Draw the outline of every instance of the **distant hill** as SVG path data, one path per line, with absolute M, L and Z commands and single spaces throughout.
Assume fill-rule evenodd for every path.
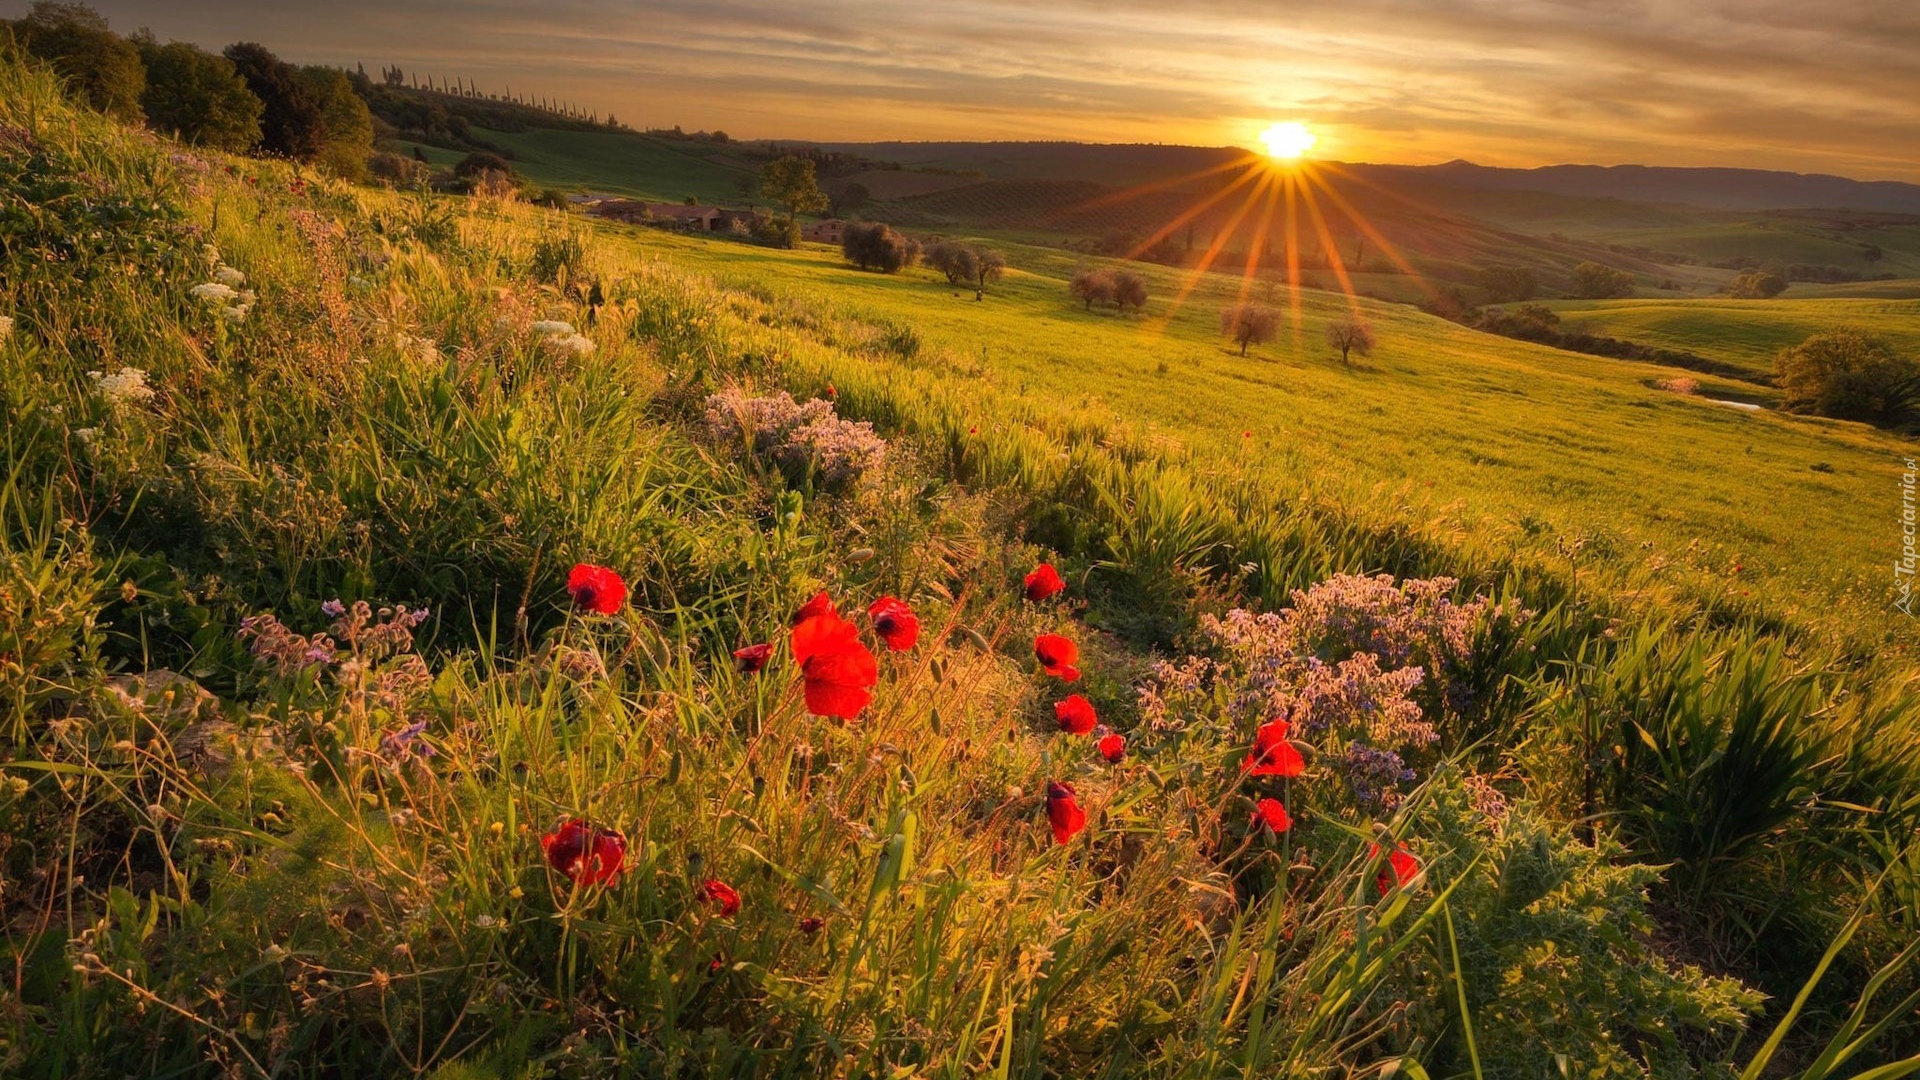
M 1732 168 L 1685 168 L 1632 165 L 1607 166 L 1559 165 L 1528 169 L 1487 167 L 1462 160 L 1433 166 L 1373 165 L 1347 166 L 1358 174 L 1387 183 L 1408 181 L 1490 191 L 1524 191 L 1658 203 L 1678 203 L 1723 210 L 1845 209 L 1920 214 L 1920 185 L 1891 181 L 1862 181 L 1837 176 Z
M 1530 169 L 1500 168 L 1455 161 L 1433 166 L 1327 163 L 1362 178 L 1414 193 L 1432 187 L 1503 192 L 1537 192 L 1587 198 L 1611 198 L 1643 203 L 1675 203 L 1716 210 L 1844 209 L 1920 214 L 1920 185 L 1891 181 L 1863 181 L 1836 176 L 1734 168 L 1560 165 Z M 886 142 L 816 144 L 825 149 L 843 150 L 911 166 L 974 170 L 997 180 L 1084 180 L 1105 183 L 1154 183 L 1223 166 L 1248 153 L 1241 148 L 1057 142 Z

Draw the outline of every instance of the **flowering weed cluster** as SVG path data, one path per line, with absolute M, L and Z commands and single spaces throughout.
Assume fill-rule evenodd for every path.
M 774 462 L 794 478 L 810 473 L 821 487 L 831 490 L 844 489 L 884 463 L 887 445 L 867 421 L 849 421 L 837 416 L 832 402 L 818 398 L 798 403 L 785 390 L 771 396 L 751 396 L 739 388 L 730 388 L 707 398 L 705 418 L 707 434 L 720 444 L 748 447 L 755 456 Z

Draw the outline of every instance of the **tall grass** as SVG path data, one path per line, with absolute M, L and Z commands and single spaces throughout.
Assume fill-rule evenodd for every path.
M 1559 738 L 1571 694 L 1616 695 L 1666 662 L 1600 635 L 1633 609 L 1439 536 L 1215 478 L 1206 459 L 1086 418 L 1012 414 L 986 438 L 964 428 L 943 382 L 883 363 L 830 315 L 555 238 L 563 223 L 538 210 L 354 190 L 273 163 L 204 161 L 71 108 L 46 74 L 7 60 L 0 78 L 0 182 L 95 184 L 130 208 L 86 252 L 43 258 L 99 205 L 78 198 L 37 208 L 28 243 L 6 249 L 0 306 L 19 326 L 0 346 L 0 575 L 0 1071 L 10 1075 L 913 1076 L 1540 1075 L 1558 1059 L 1603 1076 L 1728 1076 L 1760 998 L 1659 948 L 1646 896 L 1673 850 L 1695 843 L 1702 866 L 1778 850 L 1779 811 L 1706 790 L 1717 776 L 1763 790 L 1811 751 L 1888 823 L 1913 805 L 1910 765 L 1842 729 L 1912 738 L 1905 706 L 1807 668 L 1759 627 L 1723 632 L 1637 716 L 1674 741 L 1633 760 L 1647 825 L 1608 827 L 1587 842 L 1557 813 L 1565 778 L 1526 754 L 1526 733 Z M 1280 788 L 1300 820 L 1280 836 L 1251 827 L 1246 732 L 1207 723 L 1160 730 L 1133 705 L 1131 682 L 1206 611 L 1243 598 L 1276 606 L 1330 573 L 1382 569 L 1403 575 L 1450 569 L 1537 612 L 1524 637 L 1474 642 L 1477 702 L 1397 808 L 1354 814 L 1322 766 Z M 711 389 L 771 378 L 824 391 L 889 435 L 888 465 L 853 490 L 827 493 L 703 436 L 691 420 Z M 757 677 L 735 670 L 731 649 L 785 638 L 789 612 L 824 587 L 850 612 L 885 591 L 911 601 L 926 626 L 919 648 L 882 657 L 874 705 L 853 725 L 810 716 L 784 659 Z M 1039 631 L 1074 633 L 1087 648 L 1087 690 L 1130 746 L 1119 764 L 1049 727 L 1057 687 L 1033 672 L 1029 644 Z M 577 885 L 541 858 L 540 836 L 571 817 L 625 834 L 625 874 L 611 886 Z M 1912 851 L 1852 825 L 1817 881 L 1898 864 L 1872 902 L 1896 917 Z M 1873 1010 L 1832 1020 L 1822 1069 L 1899 1059 Z M 633 598 L 615 617 L 574 611 L 561 584 L 575 560 L 618 568 Z M 259 293 L 251 314 L 231 323 L 189 292 L 214 270 L 207 243 Z M 1052 842 L 1043 795 L 1050 779 L 1075 783 L 1092 825 L 1071 844 Z M 1076 585 L 1067 604 L 1024 604 L 1018 577 L 1050 548 Z M 140 368 L 152 397 L 114 398 L 88 372 Z M 1698 832 L 1663 832 L 1690 798 L 1724 810 Z M 592 352 L 561 350 L 533 324 L 557 319 L 586 332 Z M 728 881 L 744 902 L 727 916 L 702 889 Z M 1403 843 L 1421 869 L 1401 882 L 1385 861 Z M 1856 815 L 1831 788 L 1814 806 Z M 432 616 L 399 634 L 400 606 Z

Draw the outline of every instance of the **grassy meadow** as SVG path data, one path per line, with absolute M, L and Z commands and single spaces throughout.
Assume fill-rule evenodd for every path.
M 689 140 L 664 139 L 635 133 L 593 132 L 534 128 L 518 133 L 475 127 L 475 136 L 511 151 L 515 170 L 540 186 L 624 195 L 677 203 L 689 196 L 708 204 L 734 204 L 739 200 L 738 179 L 752 172 L 752 164 L 730 156 L 726 145 Z M 417 145 L 431 164 L 445 167 L 457 163 L 466 153 L 403 141 L 402 149 L 409 154 Z
M 1888 1080 L 1920 1071 L 1920 721 L 1910 629 L 1886 608 L 1900 440 L 1855 426 L 1735 412 L 1647 386 L 1664 372 L 1485 337 L 1399 307 L 1363 302 L 1382 346 L 1349 371 L 1318 340 L 1344 299 L 1305 293 L 1298 327 L 1238 358 L 1215 332 L 1232 279 L 1206 278 L 1177 310 L 1169 272 L 1142 319 L 1076 311 L 1062 295 L 1071 257 L 1026 247 L 982 302 L 927 276 L 859 274 L 822 248 L 788 252 L 602 225 L 516 203 L 359 188 L 281 163 L 200 154 L 68 104 L 47 72 L 0 65 L 0 1066 L 6 1077 L 1171 1077 L 1231 1076 Z M 1065 579 L 1057 596 L 1027 584 L 1042 561 Z M 821 688 L 872 694 L 854 709 L 823 704 Z
M 1725 298 L 1670 300 L 1553 301 L 1550 305 L 1561 317 L 1561 329 L 1625 339 L 1689 352 L 1738 365 L 1758 375 L 1770 375 L 1777 354 L 1815 334 L 1840 326 L 1859 328 L 1884 339 L 1905 353 L 1920 349 L 1920 298 L 1881 299 L 1850 297 L 1799 298 L 1796 292 L 1769 300 L 1737 300 Z
M 634 229 L 608 229 L 606 240 L 771 296 L 775 310 L 786 304 L 875 324 L 910 326 L 921 344 L 914 356 L 862 355 L 818 369 L 844 391 L 871 383 L 939 399 L 952 424 L 989 431 L 1010 417 L 1066 440 L 1081 430 L 1124 430 L 1171 461 L 1289 499 L 1329 502 L 1379 528 L 1410 527 L 1491 559 L 1515 557 L 1576 566 L 1626 590 L 1681 595 L 1775 617 L 1874 649 L 1912 650 L 1917 626 L 1895 610 L 1887 523 L 1897 514 L 1897 479 L 1910 443 L 1865 426 L 1714 405 L 1704 396 L 1765 397 L 1754 386 L 1708 377 L 1698 398 L 1670 394 L 1652 384 L 1695 373 L 1574 354 L 1476 332 L 1401 305 L 1359 301 L 1381 342 L 1375 353 L 1349 371 L 1323 340 L 1323 325 L 1349 308 L 1338 293 L 1302 291 L 1299 322 L 1243 358 L 1219 333 L 1216 312 L 1243 289 L 1237 274 L 1204 277 L 1176 310 L 1172 304 L 1189 278 L 1149 266 L 1154 296 L 1143 318 L 1084 311 L 1066 295 L 1065 282 L 1081 259 L 1049 249 L 1006 246 L 1013 268 L 982 302 L 926 269 L 884 276 L 857 271 L 824 246 L 793 253 Z M 1570 325 L 1588 309 L 1770 314 L 1796 305 L 1625 301 L 1612 304 L 1556 303 Z M 1888 327 L 1912 326 L 1896 303 L 1820 301 L 1876 311 Z M 1740 331 L 1761 338 L 1772 329 L 1761 321 Z M 1291 309 L 1284 288 L 1273 299 Z

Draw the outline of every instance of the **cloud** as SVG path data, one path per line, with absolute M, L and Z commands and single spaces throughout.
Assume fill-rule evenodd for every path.
M 537 6 L 505 0 L 336 0 L 325 12 L 235 0 L 103 0 L 97 6 L 117 24 L 213 45 L 253 37 L 300 61 L 400 66 L 561 96 L 637 123 L 726 129 L 737 136 L 834 139 L 1028 138 L 1245 144 L 1273 116 L 1304 119 L 1322 129 L 1324 152 L 1359 160 L 1435 160 L 1458 157 L 1519 166 L 1568 161 L 1750 165 L 1920 180 L 1920 65 L 1920 7 L 1884 0 L 1658 2 L 1654 0 L 1305 0 L 1284 5 L 1256 0 L 950 0 L 934 5 L 861 0 L 794 5 L 737 0 L 549 0 Z

